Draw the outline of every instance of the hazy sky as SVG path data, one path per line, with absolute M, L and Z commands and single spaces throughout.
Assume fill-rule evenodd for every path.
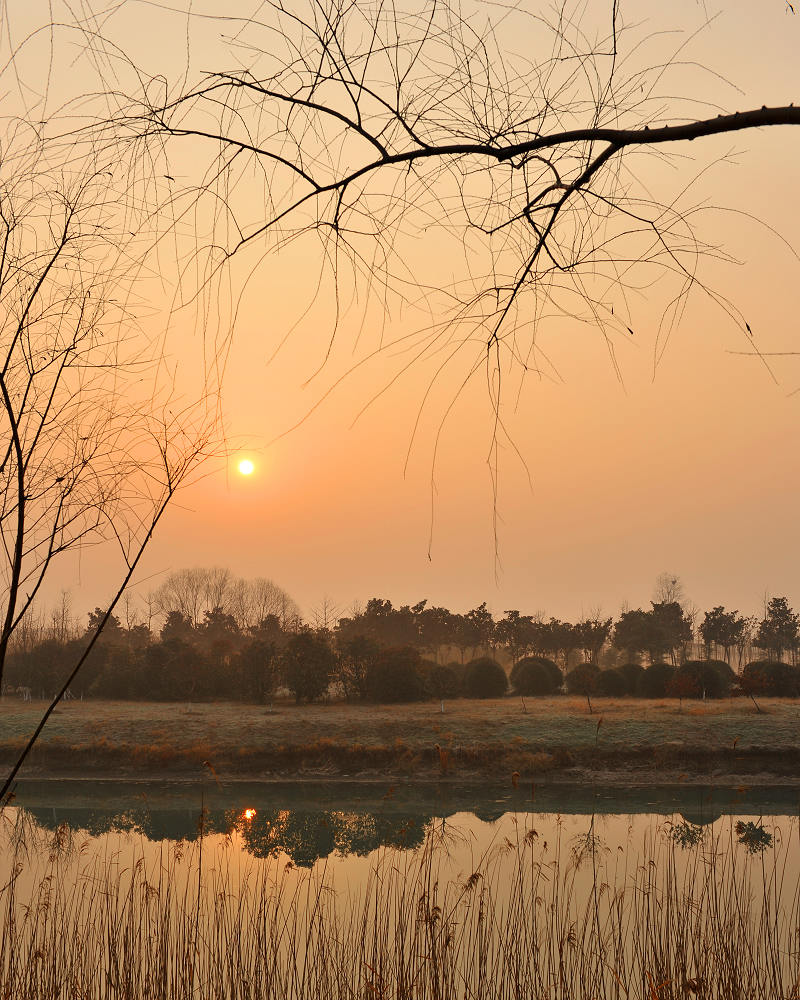
M 748 612 L 760 610 L 765 590 L 800 604 L 798 497 L 800 490 L 800 357 L 772 357 L 772 373 L 752 354 L 746 338 L 702 293 L 695 294 L 656 366 L 658 322 L 665 303 L 658 289 L 641 294 L 635 304 L 635 335 L 615 344 L 622 380 L 617 379 L 601 335 L 567 317 L 555 317 L 541 330 L 539 344 L 553 363 L 545 378 L 531 374 L 504 397 L 504 418 L 526 467 L 508 444 L 500 451 L 496 558 L 492 479 L 487 465 L 493 419 L 485 379 L 479 375 L 460 395 L 441 426 L 466 370 L 455 363 L 434 385 L 409 452 L 416 421 L 433 376 L 435 361 L 414 366 L 363 408 L 400 371 L 406 358 L 395 349 L 369 357 L 383 322 L 387 341 L 412 331 L 420 317 L 397 310 L 385 320 L 370 309 L 359 340 L 358 308 L 342 321 L 332 356 L 318 375 L 332 327 L 332 291 L 325 283 L 315 299 L 319 244 L 307 239 L 261 261 L 241 300 L 224 383 L 224 413 L 232 455 L 178 497 L 144 563 L 141 590 L 155 586 L 170 569 L 193 565 L 224 565 L 240 576 L 270 576 L 308 611 L 325 596 L 343 607 L 378 594 L 401 604 L 423 598 L 462 611 L 485 600 L 497 614 L 511 608 L 571 618 L 598 608 L 616 615 L 623 600 L 636 607 L 650 599 L 654 578 L 665 569 L 681 575 L 689 597 L 703 609 L 719 603 Z M 800 190 L 797 183 L 800 131 L 785 127 L 687 146 L 669 167 L 645 166 L 654 197 L 669 200 L 706 162 L 733 153 L 702 177 L 686 203 L 728 206 L 748 215 L 708 211 L 698 220 L 706 240 L 721 243 L 740 263 L 703 262 L 701 276 L 742 309 L 763 352 L 795 351 L 800 263 L 769 227 L 791 240 L 800 232 Z M 667 4 L 633 0 L 622 11 L 641 36 L 669 27 L 683 33 L 649 41 L 648 58 L 671 51 L 720 9 L 680 56 L 719 74 L 719 79 L 690 65 L 673 72 L 663 92 L 710 102 L 706 114 L 800 100 L 797 60 L 800 23 L 783 1 Z M 105 33 L 125 44 L 149 69 L 176 80 L 185 69 L 186 23 L 155 4 L 132 3 L 120 13 L 101 19 Z M 71 564 L 56 582 L 72 587 L 76 609 L 102 602 L 111 586 L 110 555 L 96 551 Z M 448 270 L 447 245 L 433 230 L 418 246 L 404 246 L 408 264 L 425 282 Z M 221 25 L 204 26 L 193 46 L 189 75 L 226 45 Z M 196 354 L 200 347 L 188 324 L 176 353 Z M 257 467 L 249 479 L 238 476 L 235 464 L 246 455 Z M 609 3 L 587 0 L 589 22 L 606 14 Z

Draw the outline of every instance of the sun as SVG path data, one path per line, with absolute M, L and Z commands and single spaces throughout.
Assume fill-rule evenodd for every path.
M 253 462 L 248 459 L 242 459 L 238 465 L 238 470 L 241 475 L 246 476 L 250 476 L 254 471 L 255 467 Z

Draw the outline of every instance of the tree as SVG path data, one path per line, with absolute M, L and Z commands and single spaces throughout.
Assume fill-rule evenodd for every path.
M 507 691 L 508 679 L 501 665 L 495 660 L 489 657 L 480 657 L 469 662 L 466 667 L 463 687 L 465 696 L 476 698 L 495 698 L 503 696 Z
M 653 594 L 653 601 L 656 603 L 670 603 L 675 602 L 682 605 L 685 597 L 685 592 L 683 584 L 679 576 L 670 572 L 664 571 L 656 578 Z
M 691 641 L 692 635 L 691 621 L 677 602 L 652 603 L 651 611 L 647 612 L 638 609 L 624 612 L 615 626 L 613 642 L 620 649 L 624 650 L 632 656 L 642 652 L 647 652 L 653 664 L 668 654 L 674 662 L 678 659 L 680 651 Z
M 365 700 L 369 694 L 369 680 L 380 652 L 381 647 L 373 640 L 365 636 L 356 635 L 351 638 L 344 638 L 337 636 L 338 661 L 337 678 L 341 684 L 345 699 L 349 701 L 354 699 Z
M 721 606 L 717 606 L 710 611 L 706 612 L 703 621 L 699 627 L 699 631 L 704 643 L 707 658 L 711 658 L 715 647 L 722 649 L 725 661 L 729 663 L 731 650 L 739 646 L 749 633 L 749 619 L 739 615 L 737 611 L 728 612 Z
M 298 704 L 303 701 L 310 702 L 317 700 L 326 694 L 335 669 L 336 657 L 326 641 L 318 636 L 311 630 L 306 628 L 290 636 L 282 653 L 282 673 L 284 682 Z
M 369 696 L 376 701 L 381 703 L 417 701 L 425 696 L 425 686 L 422 672 L 421 659 L 419 651 L 410 646 L 398 648 L 381 648 L 371 663 L 367 679 Z
M 612 630 L 612 618 L 602 619 L 596 617 L 583 619 L 575 627 L 575 632 L 578 645 L 582 650 L 586 661 L 596 663 L 603 648 L 608 640 Z
M 555 662 L 542 657 L 532 656 L 517 661 L 511 671 L 510 679 L 515 692 L 523 696 L 530 695 L 552 695 L 558 692 L 562 683 L 562 676 L 560 670 Z
M 700 214 L 687 198 L 654 197 L 647 182 L 644 153 L 658 160 L 715 136 L 800 122 L 800 109 L 790 105 L 697 116 L 696 90 L 684 84 L 684 97 L 661 98 L 660 80 L 685 60 L 681 48 L 642 63 L 636 50 L 655 41 L 645 29 L 628 24 L 619 0 L 584 15 L 523 5 L 488 16 L 463 16 L 448 2 L 403 8 L 328 0 L 273 1 L 257 20 L 225 13 L 238 27 L 231 37 L 249 53 L 245 69 L 220 69 L 170 90 L 162 102 L 133 99 L 124 109 L 123 125 L 158 143 L 168 158 L 191 148 L 202 183 L 189 185 L 175 199 L 187 208 L 205 200 L 226 222 L 209 242 L 207 259 L 211 270 L 252 247 L 279 246 L 310 233 L 322 242 L 323 266 L 335 281 L 348 279 L 388 304 L 407 299 L 407 241 L 436 229 L 443 240 L 452 234 L 463 269 L 447 284 L 416 275 L 435 322 L 418 353 L 436 348 L 442 337 L 465 353 L 465 378 L 495 371 L 498 379 L 487 379 L 489 396 L 499 416 L 499 377 L 505 362 L 523 372 L 537 363 L 537 318 L 550 308 L 599 327 L 613 352 L 614 339 L 636 334 L 628 292 L 646 282 L 650 299 L 656 277 L 663 279 L 664 339 L 695 289 L 709 291 L 697 271 L 698 258 L 718 250 L 700 231 Z M 726 298 L 714 299 L 747 338 L 753 333 L 748 322 Z M 263 188 L 243 202 L 235 197 L 240 181 L 263 177 Z M 525 38 L 525 52 L 516 53 L 514 42 Z M 657 603 L 673 601 L 672 593 L 657 595 Z
M 564 677 L 568 694 L 576 694 L 586 697 L 589 714 L 593 714 L 591 696 L 599 692 L 599 680 L 601 673 L 594 663 L 580 663 Z
M 785 597 L 775 597 L 768 602 L 765 618 L 761 622 L 754 638 L 754 644 L 759 648 L 765 650 L 770 658 L 779 661 L 787 651 L 796 652 L 800 643 L 800 616 L 794 613 Z
M 25 62 L 40 33 L 34 30 L 10 52 L 7 34 L 2 39 L 3 130 L 0 163 L 0 588 L 0 683 L 2 687 L 10 643 L 29 615 L 36 615 L 46 581 L 69 554 L 104 544 L 116 576 L 111 598 L 80 641 L 68 643 L 69 657 L 52 689 L 54 696 L 0 789 L 0 803 L 61 697 L 99 648 L 98 642 L 174 494 L 213 446 L 218 420 L 214 405 L 206 406 L 213 382 L 202 375 L 191 385 L 177 377 L 170 351 L 168 310 L 157 316 L 143 286 L 157 270 L 166 284 L 180 273 L 154 267 L 152 238 L 162 232 L 160 209 L 143 196 L 153 174 L 143 162 L 134 176 L 122 166 L 126 154 L 116 133 L 83 88 L 80 108 L 68 100 L 57 76 L 63 25 L 51 24 L 48 86 L 30 85 Z M 83 78 L 91 93 L 103 85 Z

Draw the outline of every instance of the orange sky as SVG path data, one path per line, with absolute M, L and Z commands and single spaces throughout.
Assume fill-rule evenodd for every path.
M 509 447 L 501 451 L 496 561 L 491 477 L 486 462 L 492 434 L 485 379 L 478 377 L 459 398 L 442 429 L 432 490 L 432 459 L 437 430 L 466 368 L 456 363 L 432 391 L 405 468 L 416 417 L 432 376 L 432 364 L 415 365 L 359 416 L 363 407 L 404 362 L 395 350 L 368 359 L 380 321 L 373 308 L 359 341 L 356 309 L 341 325 L 332 357 L 316 377 L 331 329 L 331 292 L 327 287 L 275 357 L 273 352 L 312 297 L 318 261 L 313 239 L 262 261 L 241 302 L 224 384 L 224 409 L 232 457 L 178 497 L 144 563 L 141 590 L 156 586 L 168 570 L 190 565 L 225 565 L 238 575 L 272 577 L 308 612 L 325 596 L 343 607 L 379 594 L 401 604 L 422 598 L 462 611 L 485 600 L 498 615 L 509 608 L 573 618 L 598 608 L 615 615 L 624 600 L 637 607 L 650 599 L 654 578 L 664 569 L 681 575 L 690 598 L 703 609 L 719 603 L 750 613 L 760 610 L 765 590 L 800 604 L 798 519 L 800 402 L 800 358 L 775 358 L 773 379 L 756 358 L 734 353 L 749 350 L 746 338 L 698 293 L 654 371 L 660 300 L 648 294 L 636 305 L 635 337 L 617 344 L 623 384 L 616 379 L 600 334 L 564 318 L 551 321 L 540 337 L 558 373 L 548 380 L 528 376 L 515 407 L 513 389 L 505 396 L 504 415 L 532 479 Z M 667 197 L 709 158 L 736 150 L 736 158 L 707 174 L 692 199 L 745 210 L 753 219 L 708 212 L 703 232 L 743 262 L 739 267 L 707 261 L 702 275 L 740 307 L 764 352 L 796 349 L 798 261 L 757 219 L 791 239 L 800 231 L 800 195 L 797 180 L 800 132 L 785 128 L 726 137 L 678 151 L 697 160 L 666 169 L 645 166 L 657 197 Z M 691 58 L 718 71 L 742 93 L 691 67 L 675 73 L 670 85 L 731 110 L 798 100 L 800 23 L 782 0 L 754 3 L 719 3 L 720 13 L 687 49 Z M 185 23 L 152 4 L 133 3 L 104 27 L 154 70 L 179 76 Z M 52 584 L 72 587 L 76 609 L 103 602 L 112 578 L 109 555 L 95 551 L 72 565 Z M 687 1 L 673 6 L 643 0 L 625 5 L 627 21 L 692 30 L 716 4 Z M 447 242 L 434 232 L 402 249 L 424 281 L 448 271 Z M 415 329 L 420 316 L 395 310 L 385 323 L 388 340 Z M 178 321 L 177 355 L 197 352 L 196 335 Z M 194 60 L 204 68 L 214 52 L 210 29 L 197 43 Z M 234 471 L 241 456 L 253 458 L 257 471 L 245 480 Z M 366 357 L 364 363 L 323 399 L 340 376 Z M 609 8 L 591 0 L 589 18 Z M 318 402 L 304 423 L 290 430 Z

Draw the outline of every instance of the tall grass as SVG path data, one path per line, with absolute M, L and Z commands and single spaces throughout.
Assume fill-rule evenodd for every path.
M 0 883 L 0 997 L 6 1000 L 119 998 L 149 1000 L 297 998 L 385 1000 L 627 998 L 669 1000 L 694 996 L 748 1000 L 798 997 L 800 926 L 795 833 L 751 854 L 738 843 L 732 823 L 713 834 L 676 838 L 664 824 L 654 824 L 642 840 L 628 849 L 606 847 L 594 830 L 571 840 L 561 831 L 549 844 L 530 824 L 536 817 L 519 817 L 512 834 L 463 866 L 464 852 L 441 827 L 432 826 L 422 847 L 412 852 L 386 848 L 361 861 L 357 879 L 323 862 L 306 872 L 292 867 L 283 856 L 258 860 L 244 854 L 235 834 L 164 846 L 127 840 L 125 850 L 91 851 L 64 828 L 48 836 L 20 811 L 3 817 L 3 854 L 9 874 Z

